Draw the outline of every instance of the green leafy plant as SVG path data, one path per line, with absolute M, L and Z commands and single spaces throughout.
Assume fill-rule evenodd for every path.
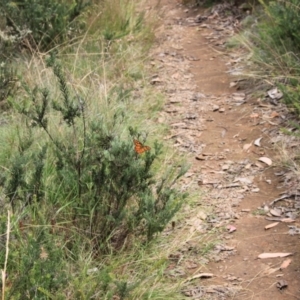
M 8 258 L 6 270 L 6 278 L 5 299 L 51 299 L 51 296 L 55 295 L 55 299 L 65 299 L 59 290 L 68 283 L 68 277 L 65 267 L 65 255 L 62 243 L 58 243 L 57 237 L 53 235 L 47 226 L 34 226 L 34 219 L 30 222 L 28 218 L 26 226 L 22 221 L 19 221 L 14 216 L 12 220 L 11 237 L 7 251 L 8 251 Z M 5 258 L 5 251 L 1 251 L 0 258 L 0 262 L 3 266 Z M 4 230 L 6 218 L 2 217 L 0 221 L 2 230 Z
M 175 166 L 169 168 L 161 178 L 156 178 L 153 168 L 155 162 L 161 153 L 162 146 L 158 143 L 154 144 L 153 150 L 140 155 L 134 151 L 133 139 L 141 136 L 136 129 L 130 128 L 126 139 L 122 140 L 115 132 L 117 124 L 123 124 L 123 113 L 114 114 L 110 130 L 105 126 L 100 118 L 87 118 L 86 109 L 86 102 L 77 93 L 73 96 L 69 89 L 60 66 L 52 57 L 47 64 L 53 69 L 60 90 L 61 98 L 53 99 L 47 89 L 32 88 L 24 85 L 29 98 L 22 104 L 14 103 L 17 110 L 26 117 L 29 135 L 23 135 L 19 140 L 19 150 L 12 158 L 12 168 L 9 178 L 6 182 L 6 195 L 14 205 L 17 198 L 30 205 L 32 197 L 38 201 L 47 195 L 52 194 L 60 186 L 61 200 L 59 205 L 64 206 L 69 202 L 64 211 L 65 217 L 74 224 L 77 229 L 87 233 L 96 251 L 105 251 L 109 248 L 119 249 L 130 234 L 137 234 L 146 237 L 148 241 L 157 233 L 162 231 L 169 221 L 179 209 L 185 195 L 179 192 L 174 187 L 175 183 L 186 171 L 184 165 L 177 171 Z M 39 146 L 39 152 L 32 156 L 34 132 L 39 129 L 43 130 L 47 138 Z M 63 132 L 62 136 L 57 135 L 50 124 L 53 120 L 50 116 L 56 113 Z M 51 182 L 45 175 L 45 165 L 50 158 L 55 164 L 51 176 Z M 32 171 L 28 171 L 29 164 Z
M 24 44 L 24 40 L 27 40 L 27 45 L 45 50 L 49 49 L 62 42 L 68 37 L 72 36 L 74 31 L 78 30 L 78 26 L 75 22 L 76 18 L 82 13 L 89 3 L 82 0 L 68 1 L 64 1 L 52 0 L 54 1 L 38 0 L 32 1 L 28 0 L 24 0 L 16 2 L 9 0 L 0 0 L 0 9 L 4 14 L 6 20 L 6 24 L 10 29 L 9 34 L 15 36 L 15 40 L 18 40 Z

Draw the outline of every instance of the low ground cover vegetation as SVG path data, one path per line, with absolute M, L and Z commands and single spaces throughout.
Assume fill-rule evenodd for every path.
M 155 18 L 150 16 L 146 19 L 139 3 L 129 0 L 96 3 L 84 1 L 61 2 L 57 1 L 24 1 L 17 3 L 10 1 L 1 1 L 0 8 L 5 21 L 1 26 L 1 69 L 0 82 L 2 111 L 0 135 L 1 143 L 0 155 L 1 167 L 1 205 L 4 212 L 1 217 L 1 234 L 2 299 L 117 299 L 132 297 L 155 299 L 154 285 L 141 275 L 124 277 L 116 276 L 121 265 L 129 262 L 135 265 L 135 272 L 145 272 L 141 263 L 134 263 L 150 244 L 153 238 L 163 230 L 180 207 L 186 195 L 175 185 L 187 169 L 185 163 L 178 159 L 159 141 L 166 128 L 155 123 L 156 116 L 163 103 L 163 96 L 153 93 L 144 64 L 153 39 L 153 25 Z M 151 293 L 144 288 L 152 285 Z M 165 292 L 160 287 L 159 296 Z M 143 289 L 136 291 L 143 282 Z

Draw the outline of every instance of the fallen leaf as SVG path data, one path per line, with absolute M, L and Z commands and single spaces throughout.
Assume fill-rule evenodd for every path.
M 241 101 L 245 99 L 246 95 L 245 93 L 233 93 L 232 96 L 233 100 L 237 101 Z
M 158 78 L 154 78 L 149 82 L 152 84 L 154 84 L 162 82 L 162 80 L 161 79 L 157 77 Z
M 217 105 L 213 105 L 213 111 L 218 111 L 220 107 Z
M 266 226 L 265 225 L 265 230 L 272 228 L 278 225 L 279 223 L 280 222 L 275 222 L 270 224 Z
M 236 227 L 232 225 L 228 225 L 227 228 L 228 232 L 231 233 L 235 231 L 236 231 Z
M 296 222 L 294 221 L 296 220 L 289 218 L 285 218 L 281 219 L 281 222 L 288 223 Z
M 285 259 L 281 265 L 280 264 L 280 269 L 284 269 L 288 267 L 292 261 L 291 259 L 286 259 L 286 261 Z
M 255 146 L 260 147 L 261 145 L 260 146 L 260 142 L 262 138 L 261 136 L 260 138 L 256 139 L 254 143 Z
M 280 217 L 282 214 L 282 210 L 280 209 L 278 209 L 274 208 L 276 209 L 271 209 L 270 212 L 272 215 L 276 217 Z
M 214 276 L 212 273 L 199 273 L 201 274 L 197 274 L 191 277 L 186 279 L 185 282 L 188 281 L 190 281 L 194 279 L 201 278 L 210 278 Z
M 251 163 L 250 163 L 246 165 L 245 168 L 246 169 L 250 169 L 252 165 Z
M 282 92 L 275 87 L 275 88 L 272 89 L 267 92 L 270 98 L 273 99 L 278 100 L 282 98 L 283 96 Z
M 229 169 L 230 167 L 230 165 L 226 164 L 224 165 L 222 165 L 222 170 L 225 171 Z
M 203 155 L 199 155 L 194 158 L 197 160 L 206 160 L 206 159 Z
M 240 184 L 236 183 L 231 183 L 233 184 L 223 185 L 221 184 L 216 187 L 219 189 L 225 189 L 229 188 L 240 187 Z
M 292 253 L 263 253 L 257 256 L 261 259 L 270 258 L 285 257 L 293 255 Z
M 270 166 L 272 165 L 272 160 L 270 158 L 266 157 L 260 157 L 258 160 L 265 163 L 266 164 Z

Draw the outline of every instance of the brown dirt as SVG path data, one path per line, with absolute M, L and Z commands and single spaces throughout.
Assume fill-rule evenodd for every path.
M 221 44 L 232 32 L 230 25 L 223 30 L 214 30 L 222 24 L 220 15 L 196 25 L 192 21 L 196 15 L 207 13 L 196 9 L 188 9 L 176 1 L 162 0 L 160 4 L 160 11 L 163 25 L 156 31 L 157 43 L 153 50 L 151 64 L 155 75 L 153 82 L 169 99 L 158 121 L 171 125 L 171 135 L 165 138 L 173 141 L 175 147 L 189 155 L 192 166 L 184 182 L 201 195 L 201 204 L 191 209 L 190 220 L 206 207 L 206 225 L 201 224 L 203 231 L 199 230 L 199 236 L 209 229 L 216 232 L 221 244 L 235 248 L 223 256 L 217 251 L 213 256 L 209 256 L 210 262 L 194 270 L 190 268 L 186 273 L 191 276 L 204 272 L 214 274 L 212 278 L 205 279 L 197 278 L 183 287 L 196 299 L 236 299 L 277 300 L 300 299 L 300 255 L 298 250 L 300 243 L 298 235 L 288 235 L 288 223 L 282 223 L 268 230 L 263 228 L 272 222 L 265 219 L 266 215 L 258 214 L 258 207 L 262 207 L 278 197 L 286 189 L 279 176 L 274 174 L 281 170 L 275 167 L 276 153 L 269 139 L 279 131 L 279 122 L 269 116 L 280 108 L 267 104 L 260 106 L 256 98 L 247 91 L 245 96 L 246 102 L 240 105 L 232 95 L 236 92 L 243 93 L 244 91 L 229 87 L 231 82 L 237 79 L 231 77 L 227 71 L 235 66 L 236 53 L 227 52 L 221 47 L 216 46 L 217 42 Z M 257 259 L 258 254 L 265 252 L 292 252 L 291 263 L 286 269 L 269 272 L 278 267 L 287 258 Z M 257 160 L 260 156 L 270 157 L 274 163 L 270 167 Z M 289 285 L 281 290 L 276 285 L 281 279 Z M 197 253 L 188 257 L 197 263 L 202 259 Z M 234 225 L 237 229 L 232 234 L 226 231 L 228 225 Z M 261 147 L 254 146 L 253 141 L 262 136 Z M 241 182 L 236 178 L 250 179 L 251 182 Z M 234 187 L 225 188 L 225 185 L 237 183 Z M 252 146 L 248 149 L 243 148 L 251 142 Z M 294 226 L 300 222 L 297 218 Z M 219 293 L 214 288 L 219 286 Z M 189 220 L 180 221 L 187 224 Z M 184 252 L 183 259 L 188 256 Z

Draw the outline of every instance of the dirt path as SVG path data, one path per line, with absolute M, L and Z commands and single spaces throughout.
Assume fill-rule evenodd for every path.
M 199 203 L 191 207 L 188 219 L 178 221 L 173 234 L 179 234 L 181 226 L 188 225 L 190 229 L 187 234 L 194 233 L 193 239 L 187 238 L 174 257 L 178 257 L 176 264 L 172 263 L 169 269 L 171 275 L 183 278 L 183 294 L 194 299 L 237 299 L 274 300 L 300 299 L 300 272 L 299 235 L 288 235 L 288 223 L 281 222 L 273 228 L 265 230 L 265 226 L 273 222 L 277 218 L 269 212 L 273 207 L 268 204 L 279 196 L 285 189 L 279 169 L 273 166 L 276 155 L 270 141 L 278 134 L 280 121 L 278 115 L 282 107 L 260 102 L 247 91 L 237 90 L 237 86 L 229 88 L 233 79 L 226 72 L 234 67 L 239 55 L 227 52 L 220 46 L 233 31 L 234 20 L 212 12 L 208 18 L 199 23 L 194 22 L 196 15 L 205 13 L 186 8 L 175 1 L 162 0 L 159 7 L 163 17 L 163 25 L 156 31 L 157 43 L 152 52 L 153 84 L 169 98 L 168 102 L 158 121 L 171 125 L 171 134 L 166 138 L 189 156 L 192 166 L 184 181 L 188 185 L 199 195 Z M 195 236 L 200 237 L 211 231 L 217 242 L 209 256 L 210 263 L 203 259 L 204 249 L 197 248 Z M 295 218 L 295 212 L 292 201 L 286 202 L 284 208 L 277 208 L 283 204 L 279 201 L 276 205 L 279 218 Z M 258 255 L 266 252 L 289 252 L 294 254 L 288 258 L 258 259 Z M 290 258 L 292 263 L 286 268 L 280 269 L 281 264 Z M 200 273 L 212 273 L 213 277 L 201 278 Z M 260 156 L 273 160 L 272 166 L 268 160 L 259 161 Z M 297 226 L 298 220 L 291 225 Z

